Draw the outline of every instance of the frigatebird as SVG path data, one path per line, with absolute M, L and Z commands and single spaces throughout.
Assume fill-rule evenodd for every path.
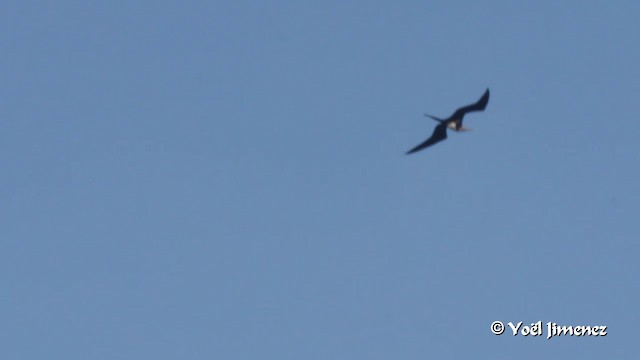
M 482 96 L 476 103 L 459 108 L 447 119 L 442 119 L 431 115 L 425 114 L 425 116 L 430 118 L 439 122 L 439 123 L 435 128 L 430 138 L 407 152 L 407 155 L 417 152 L 437 143 L 447 138 L 447 128 L 460 132 L 471 130 L 462 125 L 462 122 L 465 115 L 470 112 L 483 111 L 487 106 L 490 94 L 488 87 Z

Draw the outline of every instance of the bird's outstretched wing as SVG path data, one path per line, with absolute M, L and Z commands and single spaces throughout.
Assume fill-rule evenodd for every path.
M 430 138 L 415 147 L 407 152 L 406 155 L 411 154 L 417 152 L 437 143 L 447 138 L 447 128 L 446 123 L 441 123 L 440 125 L 436 126 Z
M 488 87 L 485 92 L 482 96 L 476 103 L 462 107 L 455 111 L 451 118 L 454 119 L 461 119 L 466 113 L 470 112 L 479 111 L 483 111 L 486 107 L 488 103 L 490 95 Z

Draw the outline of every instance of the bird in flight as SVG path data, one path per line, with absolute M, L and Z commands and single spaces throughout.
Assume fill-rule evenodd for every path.
M 446 139 L 447 137 L 447 128 L 460 132 L 470 130 L 469 128 L 465 128 L 462 124 L 463 119 L 466 114 L 470 112 L 480 111 L 484 111 L 488 103 L 490 94 L 488 87 L 482 96 L 476 103 L 459 108 L 447 119 L 443 119 L 427 114 L 424 115 L 440 123 L 435 128 L 430 138 L 407 152 L 407 155 L 417 152 Z

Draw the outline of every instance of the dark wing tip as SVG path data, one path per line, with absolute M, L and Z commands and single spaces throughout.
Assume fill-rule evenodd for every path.
M 405 154 L 408 155 L 417 152 L 433 145 L 447 138 L 446 130 L 447 131 L 446 123 L 443 123 L 436 126 L 430 138 L 429 138 L 422 143 L 416 146 Z
M 488 87 L 477 104 L 481 104 L 483 111 L 484 109 L 488 103 L 488 102 L 490 95 L 490 91 Z
M 481 97 L 475 104 L 468 106 L 464 108 L 464 112 L 473 111 L 484 111 L 487 105 L 489 100 L 490 94 L 489 88 L 488 87 Z

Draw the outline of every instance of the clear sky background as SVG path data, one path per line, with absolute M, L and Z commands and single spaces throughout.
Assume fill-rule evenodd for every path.
M 585 358 L 634 359 L 640 351 L 639 209 L 640 197 L 640 44 L 640 3 L 636 1 L 275 1 L 9 1 L 2 2 L 0 17 L 0 353 L 1 359 L 494 359 Z M 494 336 L 489 327 L 493 320 L 608 326 L 608 337 L 561 338 Z M 488 86 L 492 96 L 485 112 L 469 115 L 464 122 L 474 131 L 450 134 L 447 141 L 409 157 L 403 153 L 430 136 L 435 123 L 422 115 L 448 116 L 459 106 L 475 102 Z

